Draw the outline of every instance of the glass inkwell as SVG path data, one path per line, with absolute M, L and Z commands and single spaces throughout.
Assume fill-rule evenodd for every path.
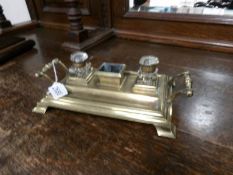
M 85 78 L 91 73 L 93 68 L 92 68 L 90 60 L 87 53 L 83 52 L 76 52 L 72 54 L 71 55 L 70 59 L 73 63 L 73 64 L 69 69 L 69 74 L 72 76 L 81 78 Z
M 150 56 L 145 56 L 141 57 L 140 62 L 139 60 L 140 67 L 138 73 L 138 77 L 137 84 L 139 84 L 151 86 L 155 85 L 157 78 L 158 67 L 159 61 L 158 57 L 152 56 L 148 55 Z

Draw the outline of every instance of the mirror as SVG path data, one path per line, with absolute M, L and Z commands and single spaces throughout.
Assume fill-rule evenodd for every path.
M 170 13 L 185 14 L 189 14 L 210 15 L 233 15 L 233 0 L 129 0 L 129 11 L 132 12 L 140 12 L 161 13 Z

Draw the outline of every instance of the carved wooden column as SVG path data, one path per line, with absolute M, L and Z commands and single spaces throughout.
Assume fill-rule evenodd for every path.
M 111 18 L 110 14 L 106 14 L 110 16 L 107 18 L 103 15 L 101 17 L 100 22 L 100 26 L 95 28 L 96 29 L 88 30 L 84 29 L 82 21 L 82 16 L 80 8 L 80 4 L 79 0 L 64 0 L 64 1 L 67 5 L 68 9 L 67 13 L 67 17 L 70 23 L 69 36 L 68 40 L 64 43 L 63 42 L 63 47 L 70 50 L 85 50 L 113 36 L 113 32 L 112 29 L 110 29 L 108 24 L 106 24 L 110 21 L 106 20 L 106 19 Z M 103 2 L 101 5 L 107 8 L 108 8 L 108 4 L 107 7 Z M 103 13 L 107 12 L 106 8 L 103 12 L 102 10 L 101 13 Z
M 82 16 L 80 8 L 80 4 L 78 0 L 63 0 L 67 3 L 68 11 L 67 13 L 68 19 L 70 23 L 69 35 L 79 43 L 80 43 L 88 38 L 88 31 L 83 28 L 82 20 Z
M 6 19 L 5 15 L 3 14 L 3 10 L 1 4 L 0 7 L 0 28 L 12 27 L 10 26 L 12 26 L 10 21 Z

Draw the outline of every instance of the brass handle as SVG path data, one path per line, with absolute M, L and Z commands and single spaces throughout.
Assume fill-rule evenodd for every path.
M 184 72 L 185 83 L 186 87 L 186 95 L 189 97 L 193 96 L 192 81 L 191 77 L 189 72 Z
M 181 94 L 184 94 L 189 97 L 193 96 L 192 81 L 190 74 L 190 72 L 188 71 L 186 71 L 171 78 L 169 82 L 170 85 L 175 86 L 175 81 L 177 78 L 184 77 L 185 89 L 180 90 L 173 93 L 169 99 L 169 101 L 171 101 L 177 96 Z
M 52 65 L 54 64 L 59 64 L 63 67 L 65 71 L 68 71 L 67 67 L 57 58 L 54 59 L 50 62 L 44 65 L 44 66 L 41 71 L 40 71 L 36 73 L 35 72 L 35 77 L 42 77 L 42 76 L 49 80 L 49 81 L 54 82 L 50 76 L 45 73 L 54 66 Z

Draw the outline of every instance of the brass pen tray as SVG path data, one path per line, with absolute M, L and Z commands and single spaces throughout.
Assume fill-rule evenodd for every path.
M 36 107 L 33 110 L 33 112 L 44 114 L 49 107 L 63 109 L 72 111 L 125 120 L 149 124 L 154 125 L 157 131 L 158 136 L 172 138 L 176 138 L 176 129 L 172 121 L 172 103 L 174 98 L 179 94 L 184 94 L 188 96 L 193 96 L 192 83 L 189 72 L 185 72 L 172 77 L 167 75 L 157 73 L 157 68 L 159 61 L 157 57 L 151 56 L 145 56 L 141 58 L 139 63 L 140 65 L 138 72 L 126 71 L 126 64 L 104 63 L 97 69 L 93 68 L 87 54 L 83 52 L 76 52 L 71 55 L 71 60 L 74 64 L 68 69 L 60 60 L 55 59 L 50 63 L 46 64 L 42 70 L 35 75 L 38 77 L 42 76 L 52 81 L 46 72 L 56 64 L 60 64 L 66 71 L 66 77 L 61 81 L 68 91 L 68 95 L 55 100 L 50 94 L 48 94 L 38 102 Z M 183 77 L 184 79 L 185 88 L 181 90 L 173 92 L 175 87 L 175 82 L 178 77 Z

